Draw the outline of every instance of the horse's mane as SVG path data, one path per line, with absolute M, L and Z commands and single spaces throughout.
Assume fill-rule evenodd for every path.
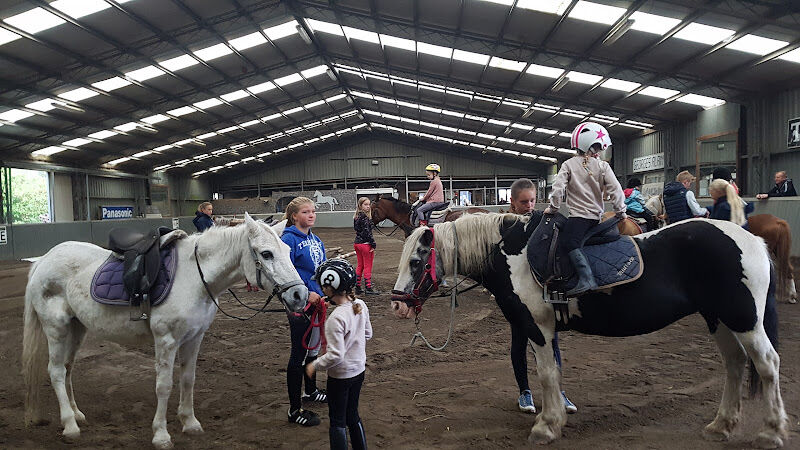
M 406 213 L 406 214 L 410 213 L 411 209 L 411 205 L 403 201 L 388 195 L 384 196 L 382 195 L 379 199 L 387 200 L 391 202 L 396 210 L 402 213 Z
M 486 214 L 467 214 L 457 220 L 434 225 L 434 244 L 448 273 L 452 271 L 454 252 L 454 237 L 453 230 L 455 229 L 458 241 L 459 273 L 481 273 L 490 263 L 489 255 L 494 245 L 501 240 L 500 229 L 505 218 L 508 217 L 519 218 L 513 214 L 488 213 Z M 403 249 L 401 261 L 408 261 L 416 243 L 427 228 L 419 226 L 407 239 Z

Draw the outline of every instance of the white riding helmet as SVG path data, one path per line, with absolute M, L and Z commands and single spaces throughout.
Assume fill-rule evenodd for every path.
M 609 148 L 612 144 L 609 134 L 605 127 L 599 124 L 591 122 L 585 122 L 578 125 L 574 130 L 571 137 L 571 147 L 586 154 L 594 144 L 600 144 L 600 150 L 595 153 L 604 151 Z

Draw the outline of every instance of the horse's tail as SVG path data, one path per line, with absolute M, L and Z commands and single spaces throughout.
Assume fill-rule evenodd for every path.
M 31 267 L 28 278 L 28 286 L 25 293 L 23 345 L 22 358 L 22 373 L 26 389 L 25 398 L 25 426 L 38 425 L 44 421 L 39 414 L 39 392 L 44 376 L 47 363 L 47 347 L 45 335 L 37 313 L 32 305 L 33 298 L 40 290 L 30 288 L 30 282 L 39 263 L 37 260 Z
M 789 283 L 792 276 L 793 268 L 790 261 L 791 241 L 791 232 L 788 224 L 785 220 L 779 219 L 775 222 L 779 229 L 776 235 L 774 252 L 777 266 L 778 277 L 777 281 L 778 285 L 777 289 L 778 297 L 785 300 L 789 294 Z
M 768 338 L 776 352 L 778 351 L 778 319 L 776 302 L 776 273 L 774 264 L 770 263 L 770 281 L 764 309 L 763 326 Z M 752 359 L 748 359 L 748 367 L 750 375 L 749 382 L 749 392 L 751 399 L 761 393 L 761 381 Z

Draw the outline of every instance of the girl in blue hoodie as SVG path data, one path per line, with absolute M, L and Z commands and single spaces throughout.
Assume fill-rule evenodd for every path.
M 311 332 L 307 333 L 311 323 L 310 318 L 319 306 L 323 293 L 319 285 L 312 278 L 318 266 L 326 259 L 324 246 L 321 240 L 311 232 L 316 216 L 314 202 L 307 197 L 297 197 L 287 205 L 286 214 L 287 224 L 281 238 L 290 248 L 290 257 L 299 275 L 309 290 L 308 305 L 304 313 L 288 313 L 291 339 L 291 351 L 287 369 L 287 382 L 290 405 L 288 416 L 289 422 L 307 426 L 316 426 L 321 422 L 317 414 L 301 407 L 302 399 L 324 403 L 328 402 L 326 391 L 317 389 L 315 377 L 306 376 L 304 368 L 318 357 L 320 342 L 320 328 L 311 326 Z M 305 395 L 301 396 L 301 389 L 305 378 Z

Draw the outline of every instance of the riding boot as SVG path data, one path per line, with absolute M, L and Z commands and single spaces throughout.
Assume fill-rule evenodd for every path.
M 331 450 L 348 450 L 347 427 L 334 427 L 332 425 L 329 429 L 330 446 Z
M 313 361 L 317 359 L 317 356 L 307 356 L 304 362 L 303 369 L 303 375 L 305 387 L 305 395 L 311 395 L 317 391 L 316 380 L 316 371 L 312 377 L 309 377 L 305 369 L 307 365 L 313 363 Z
M 367 450 L 366 438 L 364 428 L 360 419 L 355 425 L 349 426 L 349 431 L 351 443 L 353 450 Z
M 575 296 L 597 288 L 597 285 L 591 268 L 585 256 L 580 249 L 574 249 L 569 253 L 569 257 L 578 276 L 578 284 L 573 288 L 567 292 L 567 296 Z

